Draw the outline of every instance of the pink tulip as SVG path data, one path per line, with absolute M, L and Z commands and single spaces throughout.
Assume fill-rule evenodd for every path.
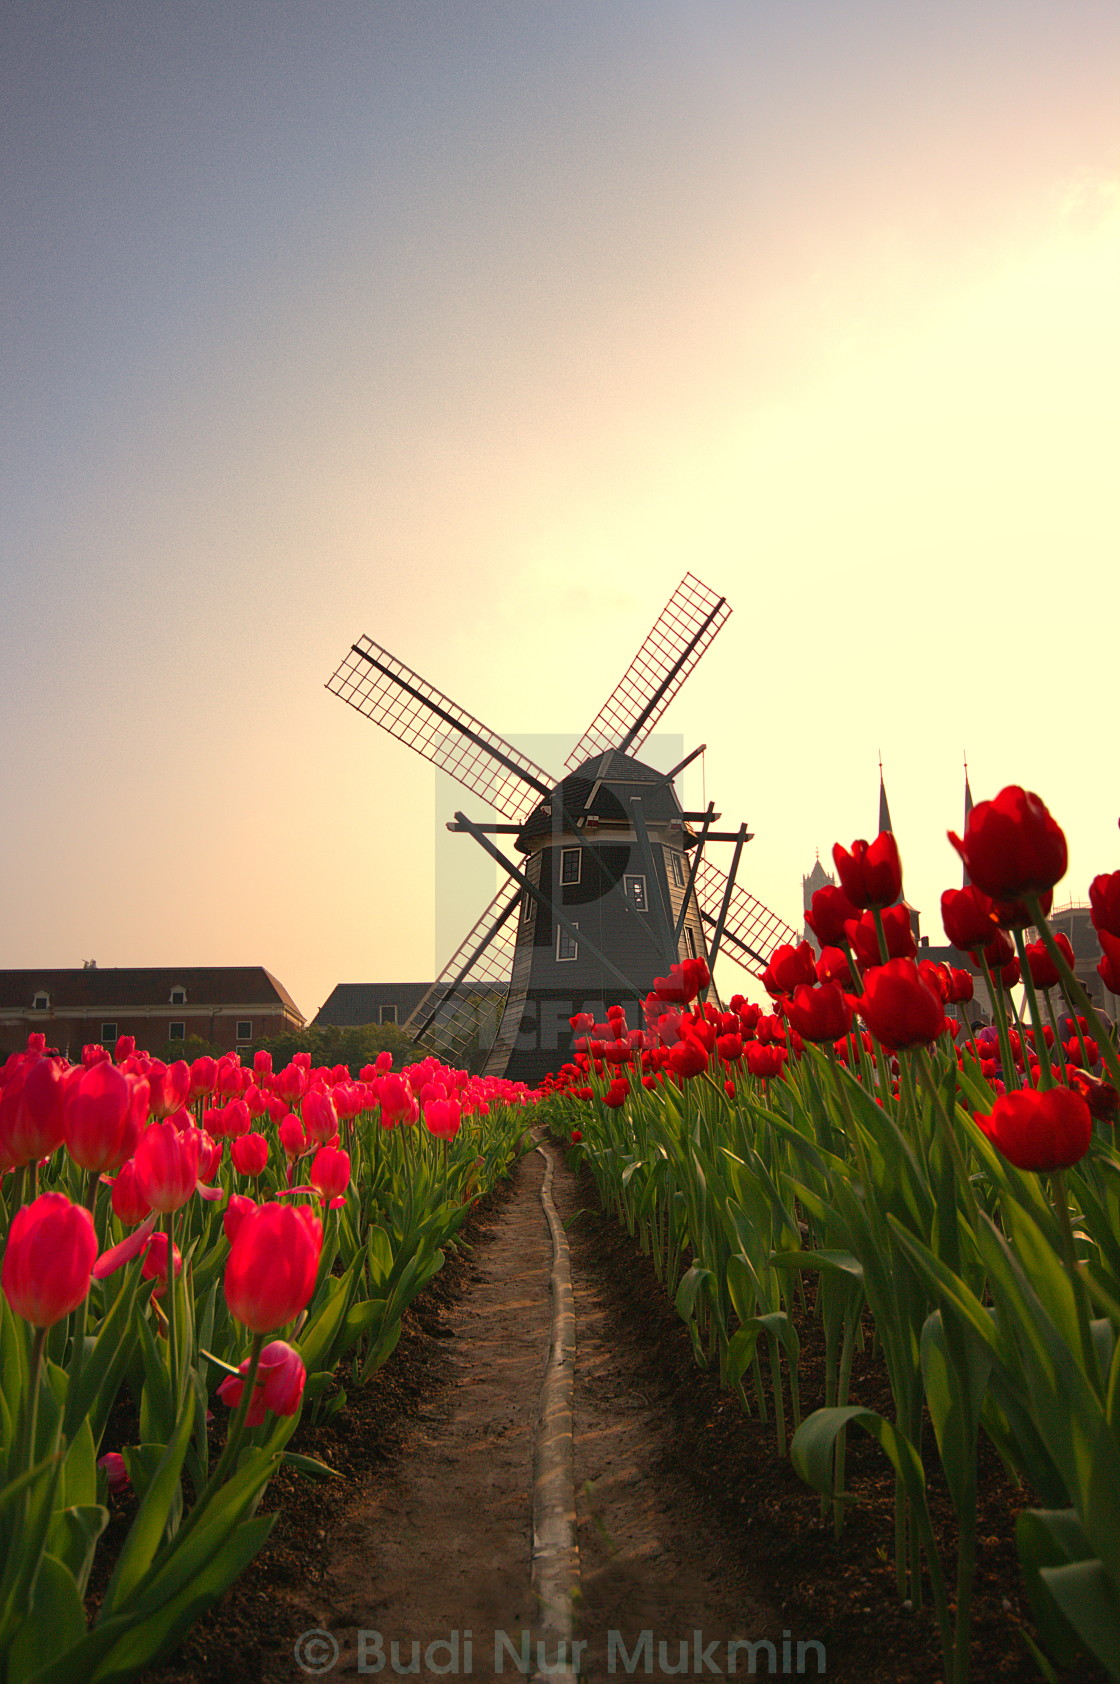
M 64 1098 L 65 1142 L 70 1155 L 83 1169 L 98 1174 L 116 1167 L 132 1154 L 131 1143 L 147 1110 L 149 1092 L 146 1078 L 128 1078 L 108 1061 L 98 1061 L 82 1069 L 73 1081 L 68 1078 Z
M 200 1131 L 182 1132 L 172 1120 L 152 1124 L 143 1132 L 134 1156 L 134 1172 L 137 1189 L 153 1210 L 163 1213 L 173 1212 L 186 1204 L 194 1192 L 199 1179 Z
M 223 1230 L 228 1241 L 232 1244 L 242 1223 L 249 1214 L 258 1208 L 256 1201 L 246 1195 L 232 1194 L 223 1216 Z
M 254 1333 L 269 1333 L 293 1320 L 306 1306 L 314 1290 L 321 1251 L 322 1228 L 319 1219 L 308 1206 L 294 1207 L 275 1202 L 262 1205 L 246 1216 L 235 1234 L 225 1272 L 225 1295 L 231 1313 Z
M 152 1292 L 153 1299 L 164 1296 L 166 1288 L 168 1249 L 168 1235 L 160 1229 L 151 1234 L 141 1270 L 142 1278 L 155 1280 L 159 1283 Z M 178 1245 L 172 1248 L 173 1267 L 176 1277 L 182 1272 L 182 1258 Z
M 113 1183 L 111 1199 L 114 1214 L 127 1226 L 133 1226 L 143 1221 L 151 1212 L 152 1208 L 137 1184 L 134 1159 L 129 1159 L 121 1166 Z
M 117 1452 L 109 1452 L 98 1459 L 97 1465 L 106 1471 L 109 1491 L 114 1494 L 120 1494 L 129 1488 L 131 1482 L 123 1455 Z
M 0 1156 L 15 1166 L 50 1156 L 64 1138 L 64 1090 L 62 1074 L 54 1059 L 30 1058 L 13 1072 L 0 1091 Z
M 294 1415 L 300 1407 L 306 1378 L 305 1366 L 297 1351 L 283 1341 L 273 1341 L 263 1348 L 260 1355 L 253 1395 L 246 1416 L 246 1423 L 250 1428 L 261 1424 L 267 1411 L 286 1416 Z M 235 1408 L 242 1402 L 244 1383 L 250 1364 L 247 1358 L 240 1366 L 240 1376 L 229 1375 L 218 1388 L 219 1394 L 228 1407 Z
M 0 1279 L 0 1284 L 14 1312 L 38 1328 L 49 1328 L 73 1311 L 87 1296 L 98 1243 L 90 1212 L 58 1192 L 47 1192 L 17 1211 L 12 1221 Z
M 258 1133 L 248 1133 L 234 1140 L 231 1146 L 231 1161 L 238 1174 L 253 1177 L 259 1176 L 267 1165 L 269 1153 L 268 1141 Z
M 302 1106 L 303 1123 L 309 1137 L 324 1145 L 338 1133 L 338 1119 L 333 1101 L 329 1093 L 317 1089 L 306 1092 Z
M 436 1099 L 429 1102 L 424 1108 L 424 1119 L 429 1132 L 438 1138 L 449 1140 L 455 1137 L 460 1125 L 460 1106 L 455 1100 L 443 1099 Z
M 327 1199 L 339 1197 L 346 1192 L 350 1179 L 350 1157 L 348 1153 L 325 1145 L 314 1155 L 309 1174 L 310 1183 Z

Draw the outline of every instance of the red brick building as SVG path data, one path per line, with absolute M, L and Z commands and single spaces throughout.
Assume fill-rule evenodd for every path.
M 29 1032 L 43 1032 L 48 1046 L 74 1061 L 86 1043 L 99 1043 L 112 1048 L 119 1035 L 134 1035 L 138 1048 L 155 1051 L 196 1036 L 226 1051 L 305 1026 L 305 1019 L 283 986 L 264 967 L 100 968 L 91 962 L 78 970 L 0 970 L 0 1057 L 25 1046 Z

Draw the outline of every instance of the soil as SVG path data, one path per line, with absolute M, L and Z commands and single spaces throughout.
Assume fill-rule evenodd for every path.
M 144 1684 L 284 1684 L 308 1676 L 408 1669 L 417 1643 L 415 1676 L 516 1677 L 522 1631 L 532 1623 L 529 1592 L 531 1436 L 549 1329 L 548 1274 L 552 1255 L 538 1197 L 544 1163 L 537 1153 L 522 1160 L 508 1183 L 477 1208 L 465 1234 L 471 1247 L 450 1257 L 407 1315 L 400 1345 L 373 1384 L 350 1395 L 345 1411 L 316 1429 L 300 1428 L 291 1448 L 315 1454 L 345 1477 L 328 1485 L 283 1472 L 266 1494 L 280 1519 L 259 1557 L 168 1662 L 146 1675 Z M 848 1482 L 859 1499 L 837 1543 L 816 1498 L 774 1452 L 774 1428 L 746 1418 L 715 1376 L 697 1368 L 689 1339 L 649 1261 L 600 1208 L 593 1184 L 557 1163 L 554 1195 L 570 1239 L 577 1316 L 576 1464 L 582 1583 L 583 1672 L 590 1680 L 729 1674 L 728 1643 L 758 1644 L 755 1676 L 797 1672 L 797 1643 L 822 1646 L 827 1676 L 844 1684 L 937 1684 L 942 1674 L 932 1618 L 899 1605 L 893 1571 L 893 1486 L 883 1455 L 865 1435 L 852 1434 Z M 1036 1684 L 1039 1674 L 1023 1642 L 1029 1628 L 1014 1547 L 1014 1514 L 1030 1496 L 1012 1488 L 994 1456 L 984 1458 L 972 1673 L 978 1684 Z M 856 1353 L 852 1400 L 890 1412 L 880 1363 L 870 1351 Z M 821 1343 L 810 1315 L 802 1326 L 802 1409 L 820 1403 Z M 947 1548 L 954 1532 L 951 1508 L 943 1491 L 934 1491 L 938 1523 Z M 1063 1684 L 1096 1684 L 1105 1674 L 1089 1666 L 1063 1673 Z M 802 1649 L 803 1676 L 818 1675 L 820 1649 Z M 751 1650 L 736 1651 L 738 1676 L 751 1676 Z M 638 1638 L 652 1632 L 649 1671 Z

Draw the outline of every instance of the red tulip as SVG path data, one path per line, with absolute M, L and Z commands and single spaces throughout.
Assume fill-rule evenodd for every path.
M 253 1395 L 246 1416 L 246 1423 L 250 1428 L 262 1424 L 267 1411 L 287 1416 L 294 1415 L 300 1406 L 306 1378 L 305 1366 L 297 1351 L 283 1341 L 273 1341 L 264 1347 L 260 1354 Z M 235 1408 L 241 1403 L 250 1362 L 247 1358 L 240 1366 L 239 1376 L 229 1375 L 217 1389 L 226 1406 Z
M 977 803 L 969 813 L 963 840 L 951 831 L 948 837 L 960 854 L 973 883 L 995 899 L 1012 900 L 1042 894 L 1060 880 L 1067 868 L 1067 850 L 1065 836 L 1039 797 L 1015 785 L 1006 787 L 993 800 Z
M 1098 973 L 1111 993 L 1120 995 L 1120 939 L 1102 928 L 1098 928 L 1098 939 L 1104 954 L 1097 967 Z
M 995 932 L 995 916 L 992 899 L 971 884 L 962 889 L 948 889 L 941 895 L 941 914 L 946 935 L 950 943 L 964 952 L 983 947 L 992 939 Z
M 913 958 L 917 951 L 917 943 L 910 920 L 909 910 L 903 905 L 895 904 L 883 909 L 880 914 L 889 958 Z M 857 920 L 848 922 L 846 926 L 847 937 L 862 970 L 880 965 L 882 961 L 877 929 L 872 912 L 867 911 Z
M 707 1050 L 696 1040 L 691 1036 L 681 1039 L 670 1051 L 668 1057 L 669 1066 L 680 1078 L 691 1078 L 706 1070 L 709 1060 Z
M 314 1290 L 320 1255 L 322 1231 L 319 1219 L 307 1206 L 295 1207 L 275 1202 L 262 1205 L 244 1217 L 235 1235 L 225 1270 L 225 1295 L 230 1312 L 254 1333 L 268 1333 L 293 1320 L 306 1306 Z
M 618 1076 L 613 1079 L 608 1089 L 602 1097 L 602 1103 L 609 1108 L 615 1109 L 620 1108 L 624 1105 L 631 1091 L 629 1081 L 623 1076 Z
M 821 982 L 835 982 L 846 984 L 852 979 L 847 949 L 843 947 L 830 945 L 823 948 L 816 965 L 816 977 Z
M 0 1278 L 0 1285 L 14 1312 L 38 1328 L 49 1328 L 73 1311 L 87 1296 L 98 1243 L 90 1211 L 58 1192 L 47 1192 L 18 1210 L 12 1220 Z
M 911 959 L 897 958 L 868 972 L 863 995 L 856 1003 L 872 1035 L 891 1051 L 931 1043 L 945 1028 L 943 1005 L 939 993 L 928 986 Z
M 841 988 L 835 983 L 826 983 L 816 987 L 800 984 L 785 1005 L 785 1016 L 790 1025 L 805 1039 L 815 1043 L 832 1042 L 846 1034 L 851 1025 L 853 1013 Z
M 1104 931 L 1120 939 L 1120 871 L 1109 874 L 1102 874 L 1095 877 L 1090 885 L 1089 891 L 1092 922 L 1098 931 Z
M 788 1055 L 783 1047 L 756 1041 L 746 1044 L 745 1061 L 752 1076 L 766 1080 L 780 1075 Z
M 902 884 L 901 864 L 896 842 L 892 832 L 884 831 L 870 844 L 863 840 L 854 841 L 850 853 L 839 844 L 834 844 L 833 857 L 843 890 L 855 908 L 865 910 L 885 907 L 899 900 Z
M 1004 1095 L 997 1100 L 990 1115 L 976 1114 L 975 1122 L 1005 1157 L 1020 1169 L 1039 1172 L 1063 1169 L 1079 1161 L 1088 1151 L 1092 1134 L 1092 1119 L 1088 1104 L 1081 1094 L 1060 1085 L 1047 1090 L 1023 1089 Z
M 1031 978 L 1035 987 L 1046 990 L 1057 985 L 1060 979 L 1059 971 L 1042 940 L 1025 945 Z M 1074 952 L 1068 939 L 1063 933 L 1057 932 L 1054 937 L 1055 943 L 1072 969 L 1075 962 Z
M 803 941 L 796 945 L 782 944 L 773 951 L 766 969 L 759 977 L 767 991 L 774 997 L 791 994 L 799 984 L 811 984 L 816 981 L 816 956 L 812 947 L 808 942 Z
M 837 885 L 827 885 L 813 893 L 810 907 L 805 914 L 805 922 L 814 933 L 822 949 L 842 947 L 846 941 L 844 926 L 848 919 L 858 918 L 860 909 L 854 905 L 842 887 Z
M 577 1144 L 582 1141 L 583 1136 L 581 1131 L 578 1129 L 573 1129 L 570 1136 L 572 1144 Z
M 720 1059 L 726 1063 L 737 1062 L 744 1056 L 745 1044 L 743 1037 L 737 1032 L 730 1032 L 717 1037 L 715 1047 Z
M 231 1160 L 235 1169 L 239 1174 L 255 1178 L 262 1173 L 268 1162 L 269 1150 L 267 1139 L 257 1133 L 250 1133 L 241 1136 L 232 1142 L 230 1150 Z
M 166 1213 L 182 1208 L 194 1193 L 199 1179 L 199 1132 L 183 1133 L 172 1120 L 151 1124 L 142 1134 L 133 1159 L 136 1188 L 153 1210 Z
M 948 968 L 950 980 L 950 986 L 947 1001 L 955 1004 L 966 1003 L 974 998 L 974 980 L 972 974 L 966 970 L 950 966 Z

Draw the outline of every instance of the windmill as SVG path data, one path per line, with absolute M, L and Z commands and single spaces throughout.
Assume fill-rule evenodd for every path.
M 731 613 L 726 600 L 687 573 L 654 624 L 624 676 L 570 754 L 560 782 L 366 636 L 352 646 L 325 687 L 446 772 L 503 816 L 505 823 L 477 823 L 458 811 L 447 828 L 469 834 L 507 873 L 498 892 L 464 938 L 405 1026 L 411 1037 L 450 1062 L 533 1083 L 571 1056 L 570 1016 L 588 1010 L 601 1020 L 608 1002 L 624 1004 L 631 1025 L 640 1024 L 638 1003 L 672 962 L 704 956 L 712 967 L 720 951 L 750 968 L 764 965 L 776 942 L 797 942 L 799 934 L 735 883 L 747 829 L 719 832 L 712 804 L 702 813 L 682 810 L 674 780 L 704 748 L 702 744 L 666 774 L 636 759 L 637 752 Z M 708 843 L 734 843 L 730 869 L 725 873 L 707 856 Z M 522 863 L 509 859 L 496 838 L 510 837 Z

